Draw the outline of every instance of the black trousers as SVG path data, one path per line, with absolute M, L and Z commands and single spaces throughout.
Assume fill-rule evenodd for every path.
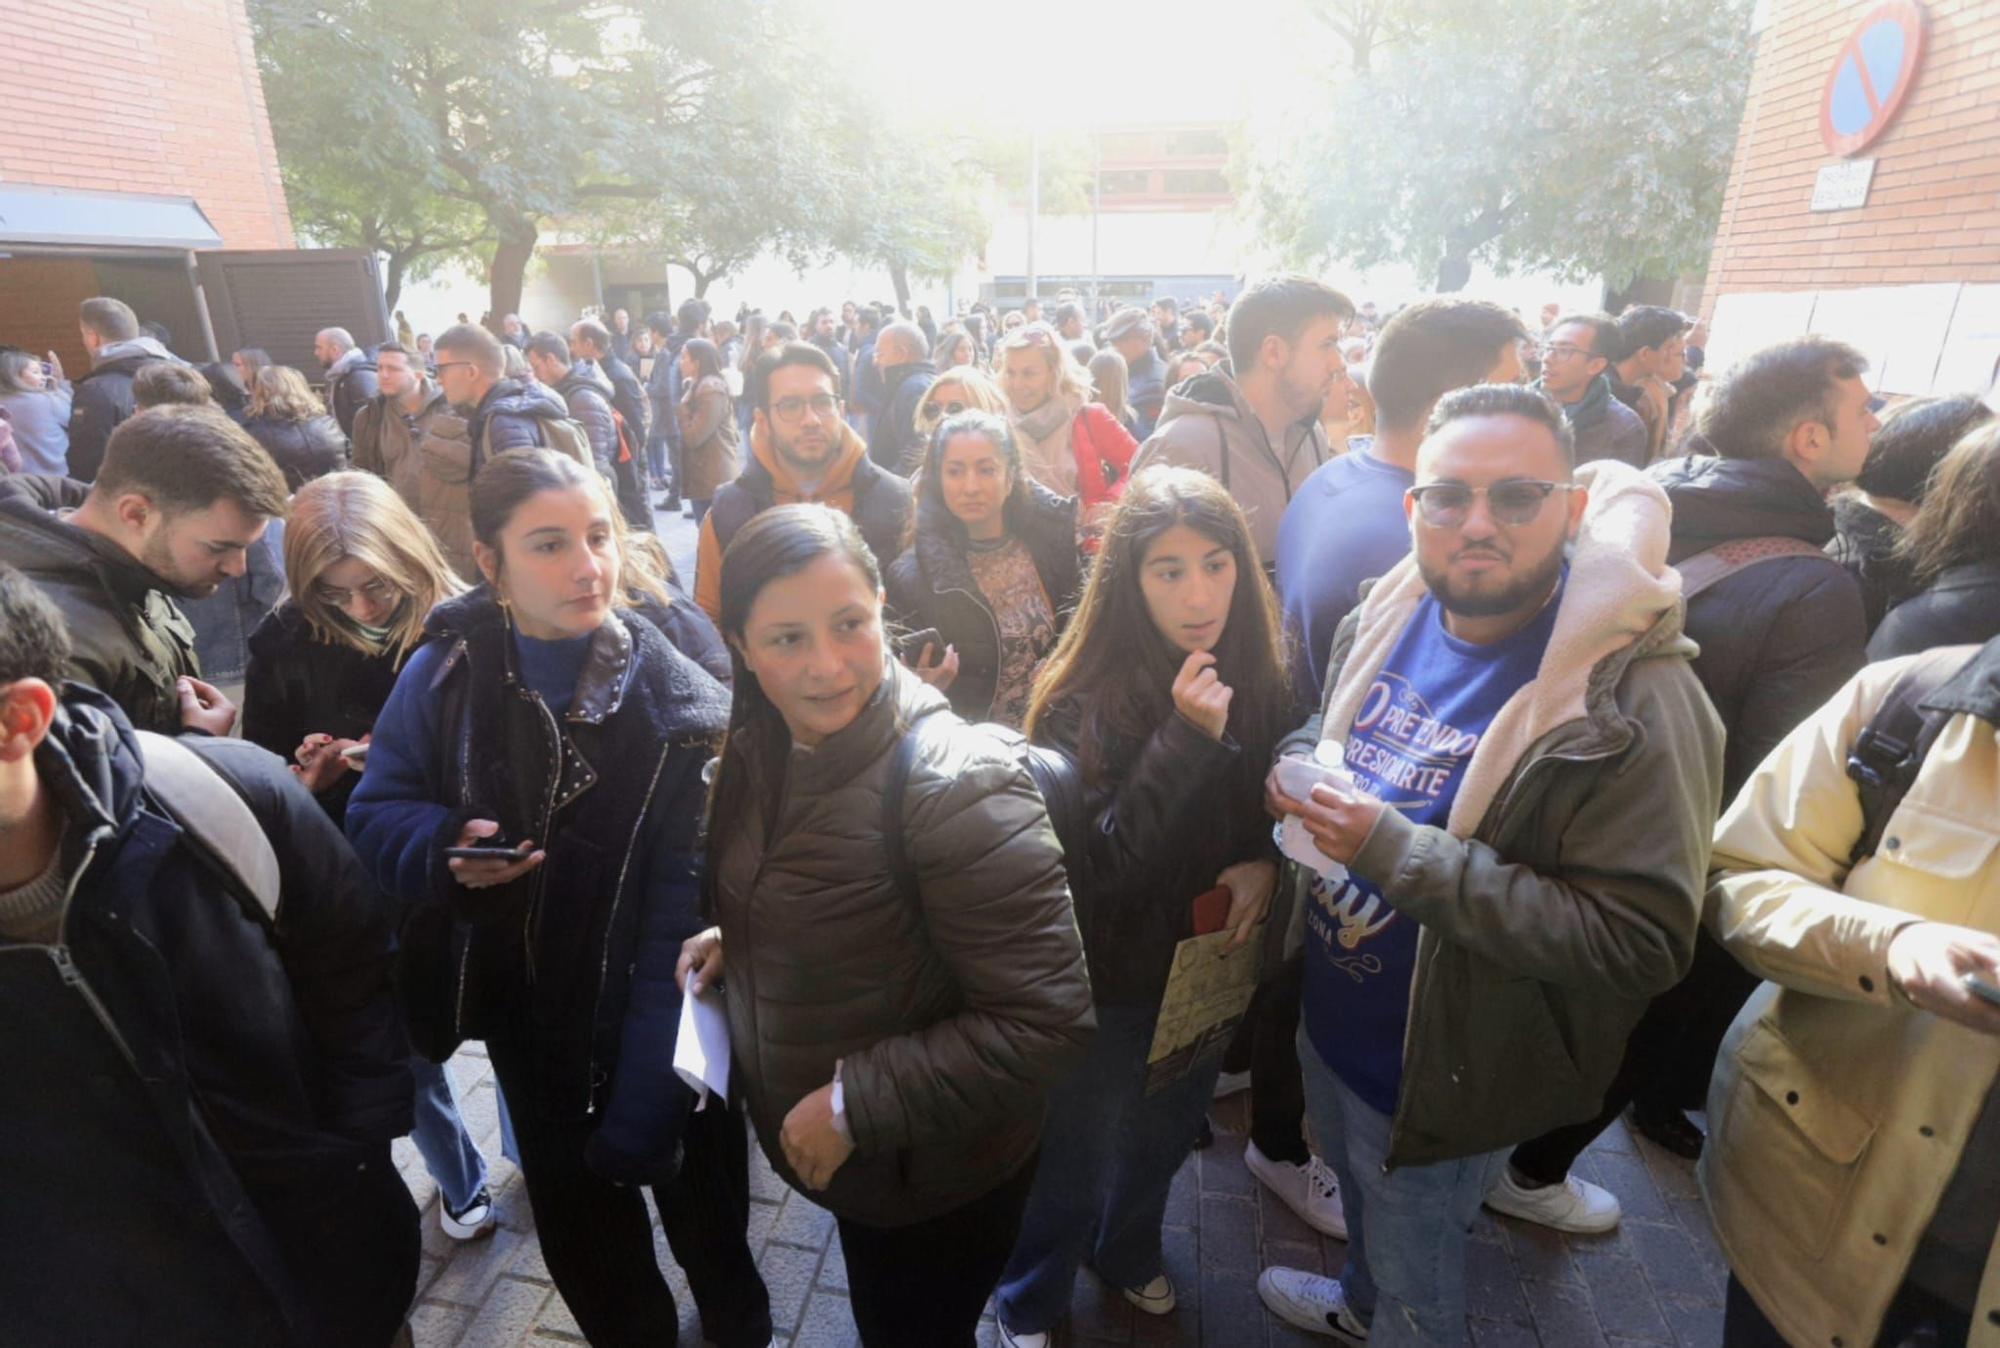
M 962 1207 L 928 1220 L 897 1228 L 871 1227 L 845 1219 L 837 1221 L 847 1270 L 851 1308 L 864 1348 L 973 1348 L 979 1319 L 1014 1247 L 1037 1167 L 1033 1158 L 999 1186 Z
M 296 1297 L 290 1309 L 315 1344 L 356 1348 L 390 1344 L 402 1327 L 415 1292 L 420 1256 L 419 1214 L 385 1144 L 359 1149 L 350 1159 L 332 1167 L 313 1167 L 288 1183 L 263 1182 L 250 1191 L 294 1284 Z
M 1543 1186 L 1562 1182 L 1577 1157 L 1632 1103 L 1655 1113 L 1701 1107 L 1724 1034 L 1759 981 L 1704 932 L 1700 933 L 1690 973 L 1674 987 L 1653 1000 L 1634 1029 L 1598 1116 L 1550 1132 L 1517 1146 L 1510 1163 L 1529 1183 Z
M 650 1223 L 642 1190 L 615 1185 L 589 1170 L 583 1158 L 594 1120 L 549 1117 L 537 1106 L 541 1097 L 525 1033 L 489 1037 L 487 1048 L 509 1107 L 542 1251 L 552 1278 L 585 1335 L 596 1348 L 672 1345 L 678 1341 L 678 1308 L 655 1259 Z M 741 1117 L 712 1099 L 707 1110 L 688 1116 L 680 1175 L 672 1184 L 654 1187 L 654 1198 L 672 1254 L 686 1274 L 708 1339 L 723 1348 L 765 1348 L 773 1334 L 768 1295 L 746 1240 L 749 1194 L 747 1135 Z
M 1879 1348 L 1954 1348 L 1967 1342 L 1970 1330 L 1970 1315 L 1906 1282 L 1886 1311 L 1876 1342 Z M 1784 1337 L 1763 1313 L 1739 1281 L 1732 1274 L 1727 1291 L 1722 1348 L 1791 1348 Z
M 1272 1161 L 1305 1165 L 1311 1154 L 1304 1138 L 1305 1105 L 1296 1041 L 1301 1012 L 1303 958 L 1295 958 L 1281 965 L 1258 989 L 1245 1021 L 1250 1030 L 1251 1113 L 1250 1140 Z

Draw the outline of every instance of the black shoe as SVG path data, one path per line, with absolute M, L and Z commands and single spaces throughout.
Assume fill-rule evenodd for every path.
M 654 503 L 657 510 L 673 513 L 679 513 L 683 505 L 679 497 L 670 495 L 661 497 Z
M 1706 1136 L 1683 1112 L 1674 1109 L 1658 1110 L 1634 1105 L 1631 1114 L 1632 1123 L 1642 1135 L 1672 1154 L 1691 1161 L 1700 1159 Z

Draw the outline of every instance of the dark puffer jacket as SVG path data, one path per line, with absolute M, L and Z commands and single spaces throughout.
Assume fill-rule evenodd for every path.
M 1908 596 L 1912 587 L 1907 566 L 1894 550 L 1902 531 L 1891 519 L 1853 495 L 1837 496 L 1832 503 L 1836 532 L 1825 551 L 1853 575 L 1862 594 L 1869 632 L 1874 633 L 1889 610 Z
M 160 578 L 117 546 L 57 517 L 55 511 L 80 505 L 88 491 L 80 482 L 29 475 L 0 479 L 0 561 L 17 567 L 54 600 L 66 619 L 73 650 L 69 676 L 109 694 L 136 727 L 174 735 L 181 728 L 176 679 L 200 673 L 193 628 Z
M 1866 661 L 1867 628 L 1862 595 L 1853 577 L 1831 557 L 1804 555 L 1747 566 L 1715 584 L 1688 602 L 1685 631 L 1701 648 L 1692 665 L 1727 731 L 1723 800 L 1731 800 L 1749 775 L 1787 733 L 1830 698 Z M 1667 491 L 1673 510 L 1669 563 L 1677 564 L 1716 545 L 1738 539 L 1781 536 L 1823 548 L 1834 535 L 1834 515 L 1821 495 L 1801 473 L 1783 460 L 1689 457 L 1655 463 L 1648 474 Z
M 1918 653 L 1935 647 L 1968 644 L 1982 645 L 2000 633 L 2000 559 L 1946 568 L 1925 588 L 1891 609 L 1867 647 L 1868 658 L 1873 661 Z
M 549 447 L 550 440 L 542 422 L 568 419 L 568 409 L 560 397 L 544 385 L 503 378 L 488 391 L 466 423 L 467 440 L 472 448 L 471 470 L 475 475 L 479 464 L 510 449 Z
M 787 1183 L 802 1189 L 779 1144 L 781 1124 L 798 1100 L 830 1083 L 841 1061 L 844 1104 L 857 1149 L 815 1199 L 842 1216 L 878 1228 L 908 1225 L 959 1208 L 1014 1175 L 1036 1152 L 1046 1090 L 1079 1060 L 1094 1022 L 1088 982 L 1056 837 L 1035 787 L 1010 745 L 955 718 L 941 696 L 891 661 L 877 694 L 852 723 L 811 750 L 762 743 L 756 727 L 733 738 L 730 771 L 743 773 L 745 803 L 719 839 L 713 898 L 724 940 L 733 1086 L 740 1083 L 766 1155 Z M 903 806 L 903 844 L 919 894 L 906 896 L 886 869 L 883 792 L 896 745 L 906 733 L 920 738 Z
M 100 467 L 111 433 L 135 412 L 133 381 L 138 368 L 157 360 L 172 360 L 156 342 L 143 338 L 106 345 L 93 369 L 76 381 L 68 430 L 69 441 L 68 468 L 70 477 L 83 482 L 93 481 Z
M 582 425 L 588 437 L 595 466 L 608 483 L 616 483 L 619 449 L 619 436 L 611 402 L 599 384 L 584 369 L 574 369 L 554 386 L 567 405 L 569 417 Z
M 250 417 L 243 426 L 270 454 L 284 474 L 288 490 L 295 492 L 307 482 L 347 466 L 349 451 L 348 439 L 332 416 L 323 414 L 300 420 L 267 416 Z
M 389 915 L 336 830 L 275 759 L 251 744 L 198 737 L 182 741 L 234 788 L 269 836 L 279 866 L 275 921 L 220 875 L 150 792 L 142 743 L 109 698 L 72 683 L 34 765 L 69 823 L 59 862 L 75 883 L 57 946 L 0 942 L 0 1194 L 0 1337 L 11 1343 L 253 1343 L 387 1344 L 413 1294 L 419 1253 L 415 1210 L 390 1161 L 389 1146 L 413 1121 L 408 1048 L 391 993 Z
M 959 673 L 947 692 L 954 712 L 971 722 L 988 720 L 999 674 L 1001 634 L 991 604 L 976 583 L 967 559 L 964 527 L 942 507 L 925 498 L 917 506 L 917 534 L 911 546 L 889 566 L 885 579 L 888 603 L 898 623 L 912 632 L 934 627 L 959 656 Z M 1080 585 L 1079 556 L 1076 545 L 1076 502 L 1029 480 L 1027 508 L 1009 511 L 1008 531 L 1028 549 L 1057 618 L 1058 635 L 1075 606 Z

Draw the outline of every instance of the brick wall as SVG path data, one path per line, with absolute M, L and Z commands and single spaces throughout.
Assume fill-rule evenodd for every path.
M 1950 281 L 2000 282 L 2000 24 L 2000 5 L 1987 0 L 1928 0 L 1930 44 L 1913 90 L 1890 130 L 1855 157 L 1878 160 L 1867 204 L 1855 210 L 1813 214 L 1809 208 L 1817 171 L 1838 158 L 1825 147 L 1819 125 L 1820 99 L 1833 62 L 1849 34 L 1880 0 L 1775 0 L 1760 45 L 1705 287 L 1704 305 L 1727 293 Z
M 0 0 L 0 106 L 8 109 L 9 131 L 0 138 L 0 181 L 194 197 L 231 248 L 291 247 L 293 238 L 243 0 Z

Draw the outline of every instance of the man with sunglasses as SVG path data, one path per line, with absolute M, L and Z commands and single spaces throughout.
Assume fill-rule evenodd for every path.
M 1571 314 L 1562 317 L 1550 328 L 1540 347 L 1542 374 L 1534 386 L 1560 404 L 1576 439 L 1577 462 L 1612 458 L 1636 468 L 1645 468 L 1650 454 L 1649 434 L 1638 414 L 1614 397 L 1608 372 L 1610 353 L 1618 348 L 1618 321 L 1605 314 Z
M 1414 552 L 1370 588 L 1338 633 L 1324 711 L 1281 745 L 1282 754 L 1311 754 L 1323 737 L 1343 746 L 1348 780 L 1315 786 L 1304 801 L 1285 794 L 1275 769 L 1267 789 L 1273 813 L 1301 818 L 1326 866 L 1298 872 L 1293 940 L 1305 949 L 1301 1055 L 1312 1132 L 1337 1172 L 1351 1238 L 1341 1277 L 1273 1267 L 1258 1282 L 1265 1305 L 1290 1324 L 1331 1337 L 1396 1345 L 1457 1342 L 1464 1332 L 1466 1232 L 1516 1142 L 1594 1114 L 1648 996 L 1674 983 L 1692 957 L 1720 788 L 1722 730 L 1691 668 L 1676 578 L 1666 564 L 1669 527 L 1665 493 L 1627 466 L 1602 462 L 1574 472 L 1572 431 L 1552 400 L 1521 386 L 1483 385 L 1445 395 L 1432 415 L 1405 501 Z

